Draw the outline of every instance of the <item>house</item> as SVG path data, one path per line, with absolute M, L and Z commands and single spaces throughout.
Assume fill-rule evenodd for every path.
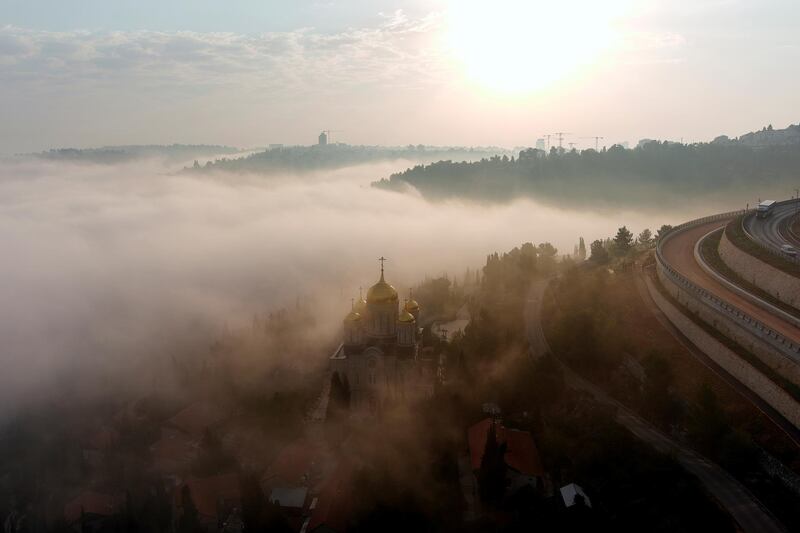
M 169 425 L 180 430 L 189 435 L 197 437 L 201 437 L 206 430 L 212 430 L 216 428 L 228 417 L 228 412 L 218 405 L 207 401 L 200 401 L 191 404 L 172 417 L 168 422 Z
M 166 474 L 175 474 L 186 470 L 199 455 L 200 449 L 199 440 L 173 428 L 162 426 L 159 440 L 150 446 L 153 467 L 159 472 Z
M 506 476 L 507 492 L 512 493 L 526 486 L 531 487 L 539 491 L 544 490 L 544 472 L 537 447 L 530 432 L 505 427 L 499 422 L 492 418 L 486 418 L 470 427 L 467 432 L 471 466 L 474 475 L 480 470 L 490 429 L 494 425 L 496 440 L 498 445 L 505 444 L 506 450 L 503 458 L 507 469 Z
M 321 474 L 321 447 L 302 439 L 288 445 L 281 450 L 273 462 L 266 470 L 261 478 L 260 483 L 265 494 L 269 494 L 271 490 L 277 487 L 309 487 L 317 482 Z
M 571 483 L 560 488 L 560 493 L 565 506 L 567 508 L 573 507 L 575 505 L 581 505 L 581 503 L 587 507 L 592 508 L 591 501 L 584 491 L 582 487 L 574 483 Z
M 175 490 L 174 500 L 175 504 L 175 517 L 180 517 L 184 511 L 183 491 L 184 487 L 188 488 L 188 494 L 197 511 L 199 521 L 204 530 L 210 532 L 219 531 L 234 513 L 241 509 L 242 498 L 239 474 L 233 472 L 202 478 L 190 477 L 183 483 L 178 485 Z
M 87 436 L 83 443 L 82 451 L 83 459 L 89 466 L 97 468 L 101 466 L 103 461 L 108 455 L 111 449 L 119 443 L 120 437 L 119 433 L 114 429 L 108 426 L 103 426 Z
M 349 525 L 352 502 L 351 481 L 352 471 L 348 465 L 340 464 L 323 484 L 319 497 L 314 499 L 309 508 L 311 514 L 301 528 L 301 533 L 341 533 L 347 530 Z
M 269 498 L 270 502 L 290 512 L 301 512 L 305 506 L 306 499 L 308 494 L 308 489 L 304 487 L 289 488 L 279 487 L 272 490 Z
M 309 490 L 305 487 L 288 488 L 280 487 L 272 490 L 269 496 L 269 501 L 280 508 L 281 513 L 289 526 L 293 531 L 297 531 L 301 530 L 303 525 L 309 520 L 311 515 L 310 504 L 313 500 L 309 501 Z
M 83 533 L 88 532 L 111 531 L 115 530 L 115 519 L 122 510 L 124 501 L 121 497 L 113 495 L 91 491 L 84 491 L 64 506 L 64 519 L 68 526 Z

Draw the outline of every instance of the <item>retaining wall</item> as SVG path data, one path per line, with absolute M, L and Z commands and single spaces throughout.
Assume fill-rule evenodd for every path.
M 800 279 L 766 263 L 743 251 L 730 241 L 724 231 L 718 248 L 720 257 L 726 265 L 743 278 L 781 301 L 795 308 L 800 310 Z
M 663 296 L 650 279 L 646 277 L 646 282 L 651 296 L 658 307 L 679 330 L 694 344 L 710 358 L 760 397 L 794 425 L 800 428 L 800 404 L 780 387 L 730 349 L 699 326 L 690 318 Z M 684 299 L 676 298 L 685 305 L 694 299 L 684 296 Z M 672 284 L 662 278 L 661 283 L 672 293 L 669 288 Z M 663 277 L 659 269 L 659 278 Z
M 689 311 L 724 335 L 744 348 L 773 370 L 791 382 L 800 386 L 800 365 L 788 358 L 759 336 L 742 327 L 738 319 L 733 319 L 711 307 L 697 297 L 690 291 L 675 282 L 664 269 L 658 267 L 657 272 L 659 280 L 666 291 Z M 731 374 L 735 374 L 726 368 Z

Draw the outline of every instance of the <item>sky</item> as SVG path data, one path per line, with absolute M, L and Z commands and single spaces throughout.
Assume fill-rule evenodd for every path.
M 336 130 L 335 139 L 353 144 L 405 144 L 529 146 L 545 134 L 564 130 L 578 147 L 592 147 L 596 135 L 602 144 L 650 138 L 691 141 L 709 140 L 720 133 L 735 136 L 769 124 L 780 128 L 800 121 L 800 31 L 800 3 L 790 0 L 628 0 L 543 2 L 535 0 L 296 1 L 250 0 L 116 0 L 0 0 L 0 155 L 53 148 L 162 143 L 223 144 L 250 148 L 274 143 L 311 144 L 322 129 Z

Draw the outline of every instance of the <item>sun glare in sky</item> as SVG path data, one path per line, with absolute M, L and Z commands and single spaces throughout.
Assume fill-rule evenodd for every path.
M 540 90 L 587 66 L 597 63 L 615 44 L 619 36 L 615 23 L 629 11 L 631 0 L 609 0 L 601 2 L 594 0 L 493 0 L 455 0 L 449 5 L 446 32 L 447 46 L 457 62 L 461 65 L 467 78 L 478 85 L 502 94 L 517 94 Z

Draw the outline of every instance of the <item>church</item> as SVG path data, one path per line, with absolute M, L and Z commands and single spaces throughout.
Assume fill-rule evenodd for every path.
M 350 407 L 354 411 L 376 414 L 390 402 L 432 397 L 439 364 L 431 357 L 423 354 L 421 339 L 421 330 L 419 326 L 420 306 L 413 298 L 407 299 L 401 308 L 396 289 L 384 280 L 384 258 L 380 257 L 381 271 L 379 281 L 368 289 L 365 301 L 361 295 L 343 321 L 342 342 L 330 359 L 331 371 L 337 373 L 348 382 L 350 390 Z

